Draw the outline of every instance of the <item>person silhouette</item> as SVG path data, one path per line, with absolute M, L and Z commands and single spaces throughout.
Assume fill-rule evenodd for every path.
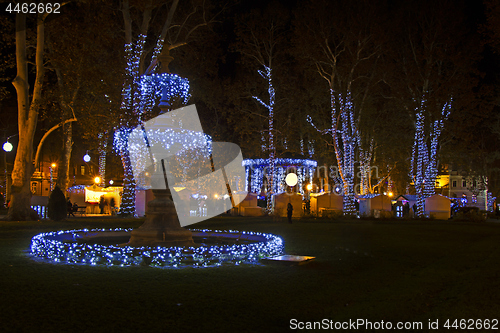
M 293 209 L 293 205 L 290 203 L 288 203 L 287 208 L 287 213 L 288 221 L 291 225 L 292 221 Z

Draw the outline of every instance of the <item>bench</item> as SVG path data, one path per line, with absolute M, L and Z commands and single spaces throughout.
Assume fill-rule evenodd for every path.
M 80 214 L 80 216 L 86 215 L 86 206 L 78 206 L 76 211 L 73 211 L 74 214 Z

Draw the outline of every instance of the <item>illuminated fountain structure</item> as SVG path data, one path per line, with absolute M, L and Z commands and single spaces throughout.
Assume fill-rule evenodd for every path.
M 253 232 L 206 230 L 192 230 L 192 236 L 198 246 L 184 247 L 145 247 L 119 246 L 118 243 L 126 242 L 130 235 L 131 229 L 99 229 L 89 230 L 85 229 L 44 233 L 34 236 L 31 241 L 30 252 L 35 257 L 58 263 L 115 266 L 146 266 L 172 268 L 189 267 L 212 267 L 224 265 L 253 264 L 257 263 L 262 259 L 283 255 L 283 241 L 279 236 Z
M 133 266 L 138 265 L 165 267 L 181 267 L 186 266 L 207 267 L 225 264 L 255 263 L 262 259 L 283 254 L 283 240 L 278 236 L 253 232 L 197 230 L 189 230 L 182 227 L 216 216 L 216 209 L 209 209 L 207 216 L 192 216 L 182 213 L 182 206 L 189 206 L 189 201 L 177 194 L 172 198 L 171 188 L 182 188 L 190 194 L 204 186 L 213 189 L 224 188 L 231 197 L 233 206 L 238 204 L 240 199 L 232 198 L 231 179 L 244 179 L 245 172 L 242 166 L 243 161 L 239 147 L 230 143 L 213 143 L 204 134 L 194 105 L 169 112 L 169 100 L 174 86 L 179 87 L 179 77 L 164 73 L 150 75 L 144 78 L 145 95 L 150 89 L 156 96 L 159 90 L 153 83 L 161 81 L 161 100 L 159 105 L 163 113 L 139 126 L 131 132 L 128 141 L 134 176 L 138 183 L 153 190 L 156 199 L 149 202 L 144 224 L 136 230 L 113 229 L 75 230 L 43 233 L 31 238 L 31 255 L 53 261 L 76 264 Z M 172 168 L 184 162 L 188 165 L 179 176 Z M 190 163 L 197 159 L 204 163 Z
M 76 230 L 42 233 L 32 238 L 30 249 L 30 253 L 36 257 L 56 262 L 72 264 L 169 267 L 177 268 L 184 267 L 212 267 L 227 264 L 257 263 L 262 259 L 274 258 L 283 254 L 284 245 L 282 239 L 276 235 L 253 232 L 236 231 L 190 230 L 182 228 L 176 215 L 174 204 L 170 196 L 170 192 L 166 183 L 167 190 L 153 190 L 156 198 L 149 203 L 146 221 L 139 229 L 112 229 Z

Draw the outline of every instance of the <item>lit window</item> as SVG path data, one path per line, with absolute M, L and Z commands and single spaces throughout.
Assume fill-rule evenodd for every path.
M 80 169 L 80 173 L 81 175 L 85 175 L 85 166 L 83 165 L 81 165 Z

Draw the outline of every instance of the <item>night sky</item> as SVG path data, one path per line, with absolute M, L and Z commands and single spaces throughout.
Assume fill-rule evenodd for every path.
M 289 132 L 315 140 L 317 145 L 315 158 L 324 163 L 333 163 L 331 148 L 321 142 L 328 139 L 317 134 L 303 119 L 310 112 L 312 104 L 315 109 L 328 108 L 329 98 L 325 83 L 315 72 L 306 55 L 297 53 L 297 47 L 303 50 L 304 45 L 298 45 L 297 32 L 305 29 L 300 25 L 301 11 L 308 2 L 288 1 L 228 1 L 226 5 L 219 3 L 211 7 L 212 13 L 219 13 L 210 28 L 199 30 L 186 46 L 172 51 L 174 59 L 170 67 L 172 71 L 190 79 L 192 90 L 192 102 L 196 103 L 206 131 L 215 138 L 238 143 L 248 157 L 260 155 L 255 143 L 265 125 L 264 121 L 245 115 L 253 110 L 264 117 L 265 111 L 249 97 L 258 94 L 265 97 L 265 84 L 256 73 L 260 66 L 242 52 L 238 27 L 242 25 L 264 26 L 277 7 L 285 19 L 282 44 L 277 48 L 280 58 L 275 63 L 277 99 L 289 101 L 277 106 L 276 125 L 279 133 Z M 491 126 L 497 116 L 496 106 L 499 66 L 497 50 L 492 42 L 488 31 L 497 28 L 487 25 L 485 5 L 478 1 L 450 2 L 450 8 L 458 8 L 463 17 L 458 17 L 468 36 L 480 50 L 475 55 L 470 74 L 476 81 L 470 89 L 473 96 L 452 118 L 445 134 L 446 143 L 441 148 L 441 161 L 454 165 L 458 168 L 477 168 L 464 162 L 477 155 L 488 156 L 488 172 L 493 182 L 492 170 L 496 169 L 495 148 L 498 138 Z M 99 66 L 112 70 L 103 78 L 107 87 L 92 88 L 90 83 L 82 97 L 80 115 L 85 118 L 88 114 L 89 102 L 93 95 L 103 93 L 111 97 L 116 115 L 106 122 L 106 128 L 115 128 L 119 112 L 121 78 L 123 74 L 123 19 L 118 5 L 116 1 L 110 5 L 70 4 L 62 8 L 60 17 L 52 16 L 47 22 L 47 41 L 62 49 L 66 39 L 70 42 L 73 29 L 79 29 L 78 38 L 81 46 L 102 43 L 107 59 L 100 58 Z M 2 43 L 2 80 L 0 84 L 9 94 L 1 95 L 2 135 L 6 137 L 16 134 L 16 94 L 10 82 L 15 77 L 13 27 L 15 16 L 2 10 L 2 35 L 7 43 Z M 374 91 L 374 108 L 381 108 L 387 113 L 367 113 L 361 116 L 361 123 L 375 123 L 375 119 L 400 118 L 402 133 L 397 135 L 406 146 L 404 153 L 387 150 L 384 154 L 390 159 L 400 156 L 400 166 L 407 161 L 411 143 L 411 124 L 398 112 L 391 109 L 400 107 L 390 102 L 395 89 L 388 84 L 379 85 Z M 376 6 L 386 9 L 379 15 L 386 15 L 380 24 L 387 27 L 379 36 L 391 39 L 398 27 L 390 24 L 399 20 L 400 10 L 433 16 L 431 3 L 416 2 L 404 6 L 398 1 L 379 1 Z M 47 97 L 39 121 L 37 139 L 60 117 L 53 99 L 57 94 L 54 74 L 50 67 L 50 55 L 46 53 L 47 68 L 44 91 Z M 154 10 L 149 30 L 147 45 L 152 46 L 167 12 L 164 6 Z M 377 125 L 382 147 L 392 140 L 387 134 L 393 130 L 389 122 Z M 101 75 L 98 69 L 77 74 L 74 64 L 68 67 L 67 77 Z M 133 33 L 136 37 L 141 16 L 139 7 L 133 7 Z M 297 153 L 298 145 L 291 136 L 286 140 L 293 143 L 288 148 L 278 147 L 278 153 L 283 154 L 287 149 Z M 92 137 L 85 126 L 77 124 L 75 136 Z M 391 57 L 398 52 L 397 45 L 392 44 L 393 49 L 383 55 L 381 59 L 396 63 Z M 104 125 L 97 117 L 89 116 L 90 128 L 98 129 Z M 326 127 L 328 112 L 318 112 L 316 119 Z M 103 27 L 89 30 L 87 38 L 96 32 L 95 37 L 85 40 L 86 32 L 80 20 L 89 27 Z M 29 37 L 33 37 L 33 15 L 28 17 Z M 94 18 L 85 16 L 83 10 L 102 13 Z M 92 147 L 93 142 L 86 139 L 77 148 Z M 243 22 L 257 10 L 261 14 L 252 21 Z M 451 10 L 450 17 L 442 17 L 444 22 L 453 22 Z M 480 138 L 474 136 L 475 131 L 485 134 Z M 463 121 L 470 114 L 474 114 L 471 121 Z M 464 51 L 473 44 L 463 43 Z M 69 48 L 79 48 L 74 44 L 68 43 Z M 332 12 L 333 21 L 338 13 Z M 407 29 L 400 22 L 401 30 Z M 240 122 L 245 119 L 246 127 Z M 84 52 L 92 52 L 90 47 Z M 447 1 L 438 1 L 440 5 Z M 461 41 L 452 42 L 460 45 Z

